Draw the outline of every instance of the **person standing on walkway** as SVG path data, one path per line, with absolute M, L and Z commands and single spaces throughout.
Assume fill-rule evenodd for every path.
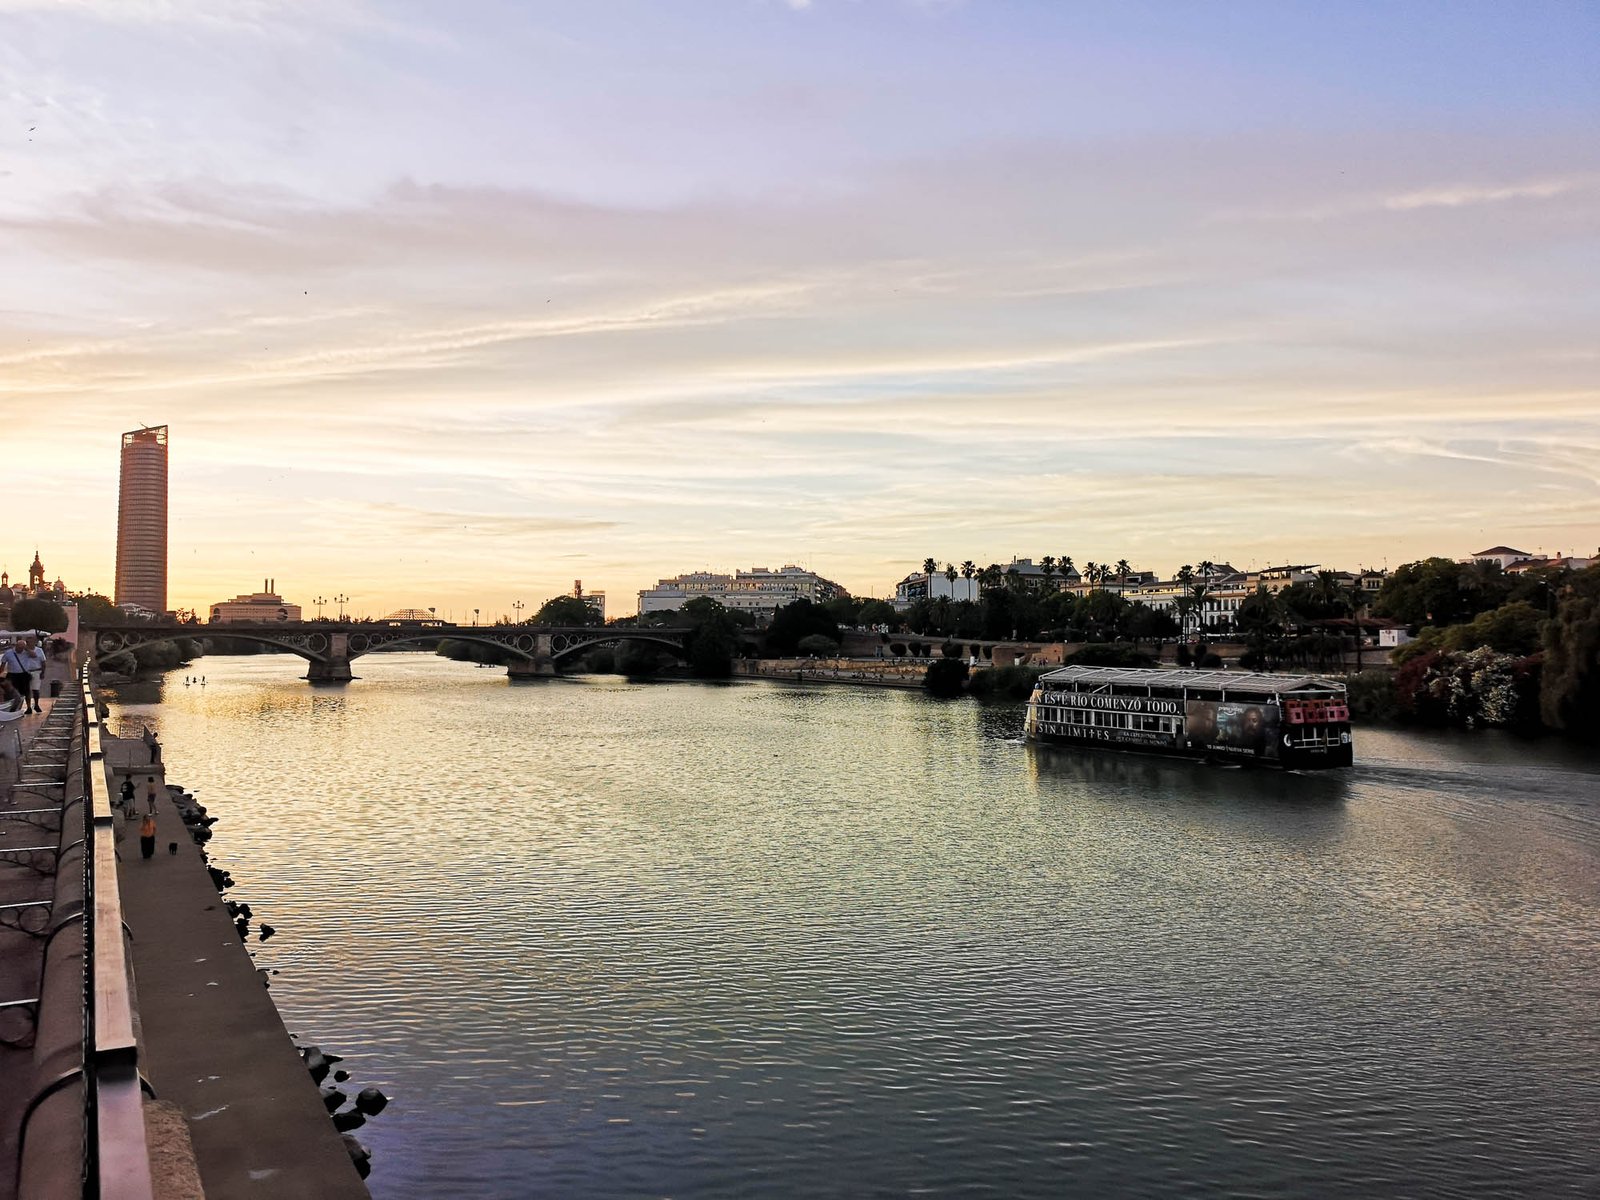
M 24 710 L 28 708 L 27 700 L 30 692 L 30 683 L 29 668 L 25 662 L 21 639 L 17 639 L 0 657 L 0 671 L 4 672 L 12 688 L 22 697 Z
M 136 786 L 130 776 L 125 776 L 120 788 L 120 806 L 125 816 L 131 816 L 135 809 L 136 803 Z
M 153 812 L 146 814 L 140 824 L 140 841 L 142 857 L 146 859 L 153 857 L 156 843 L 157 823 Z
M 147 778 L 146 793 L 146 812 L 149 817 L 153 818 L 155 814 L 158 791 L 156 779 L 153 775 Z
M 31 711 L 35 713 L 43 712 L 40 705 L 43 672 L 46 666 L 46 656 L 39 639 L 35 638 L 26 647 L 23 660 L 28 669 L 29 681 L 29 695 L 31 699 Z

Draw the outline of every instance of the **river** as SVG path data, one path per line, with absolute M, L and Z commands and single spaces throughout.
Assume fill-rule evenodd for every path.
M 1594 1195 L 1600 1153 L 1600 758 L 1546 741 L 1359 730 L 1354 770 L 1294 776 L 1023 745 L 1020 708 L 932 701 L 913 693 L 760 683 L 637 685 L 607 676 L 510 685 L 502 672 L 415 654 L 364 657 L 346 689 L 312 689 L 292 657 L 214 658 L 114 693 L 114 725 L 158 731 L 170 772 L 220 817 L 211 851 L 276 938 L 254 946 L 291 1032 L 346 1056 L 354 1086 L 380 1085 L 395 1102 L 358 1134 L 375 1151 L 371 1190 L 381 1200 L 444 1197 L 1157 1196 Z

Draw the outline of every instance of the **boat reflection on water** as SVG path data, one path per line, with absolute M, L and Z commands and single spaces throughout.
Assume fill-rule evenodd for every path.
M 1326 806 L 1342 804 L 1349 794 L 1349 774 L 1320 771 L 1272 771 L 1231 764 L 1220 765 L 1191 760 L 1085 747 L 1064 747 L 1029 741 L 1028 748 L 1031 774 L 1042 795 L 1065 787 L 1099 798 L 1196 802 L 1241 805 L 1271 805 Z

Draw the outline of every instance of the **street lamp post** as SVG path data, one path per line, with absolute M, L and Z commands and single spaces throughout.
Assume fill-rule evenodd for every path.
M 515 623 L 521 623 L 520 612 L 526 606 L 522 601 L 518 600 L 513 602 L 512 606 L 516 613 Z
M 333 598 L 333 602 L 339 606 L 339 619 L 341 622 L 345 620 L 345 605 L 349 599 L 348 595 L 340 593 Z
M 326 598 L 319 596 L 312 600 L 317 609 L 317 619 L 321 621 L 323 606 L 328 602 Z
M 473 623 L 475 627 L 479 624 L 479 619 L 480 609 L 476 607 L 473 609 L 474 615 L 474 621 Z

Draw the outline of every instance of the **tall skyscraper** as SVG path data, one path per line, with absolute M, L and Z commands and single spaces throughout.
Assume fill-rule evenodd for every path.
M 168 429 L 165 425 L 122 434 L 115 595 L 116 604 L 133 603 L 159 614 L 167 612 L 167 573 Z

